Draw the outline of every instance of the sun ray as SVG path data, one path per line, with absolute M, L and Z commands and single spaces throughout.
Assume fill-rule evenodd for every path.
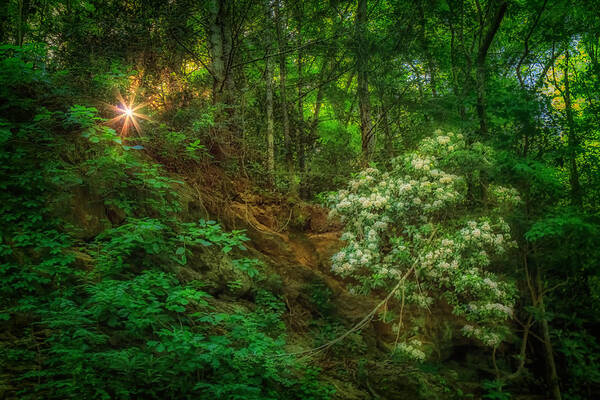
M 136 131 L 141 138 L 141 130 L 140 126 L 138 122 L 135 118 L 131 117 L 130 119 L 132 123 L 135 128 Z
M 150 117 L 137 111 L 149 104 L 146 102 L 135 105 L 136 94 L 134 90 L 131 94 L 128 103 L 118 91 L 116 95 L 118 101 L 118 105 L 107 104 L 108 107 L 114 112 L 118 114 L 107 122 L 108 125 L 119 125 L 123 119 L 123 124 L 120 131 L 122 137 L 127 135 L 132 127 L 134 128 L 139 135 L 141 135 L 141 127 L 137 119 L 150 120 Z
M 117 91 L 116 93 L 117 97 L 117 101 L 118 100 L 120 104 L 126 104 L 126 102 L 122 96 L 120 92 L 121 91 Z
M 123 136 L 128 132 L 130 123 L 130 119 L 128 118 L 126 118 L 121 131 L 121 136 Z
M 133 105 L 135 103 L 136 95 L 136 91 L 132 91 L 130 95 L 129 102 L 130 105 Z
M 134 111 L 133 116 L 137 117 L 141 119 L 148 120 L 150 120 L 150 117 L 144 114 L 136 113 Z
M 121 114 L 107 121 L 106 124 L 110 126 L 115 124 L 125 117 L 125 114 Z
M 132 112 L 133 111 L 135 111 L 148 105 L 149 103 L 147 102 L 143 102 L 145 103 L 139 103 L 141 104 L 131 107 Z M 133 104 L 132 102 L 131 104 Z

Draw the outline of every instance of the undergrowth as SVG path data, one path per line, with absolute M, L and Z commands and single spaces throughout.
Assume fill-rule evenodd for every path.
M 243 251 L 247 238 L 242 231 L 225 232 L 215 221 L 181 221 L 177 212 L 181 209 L 174 187 L 179 184 L 141 153 L 142 146 L 124 142 L 113 130 L 103 125 L 94 108 L 78 105 L 62 109 L 60 95 L 54 88 L 53 75 L 34 63 L 40 53 L 35 48 L 3 47 L 0 65 L 0 215 L 0 331 L 1 394 L 10 398 L 149 398 L 164 399 L 203 398 L 236 399 L 328 398 L 333 390 L 318 381 L 318 372 L 285 355 L 285 328 L 281 320 L 285 307 L 279 298 L 264 290 L 254 291 L 255 305 L 226 312 L 203 288 L 203 282 L 182 279 L 177 270 L 190 267 L 190 256 L 201 247 L 224 253 Z M 84 210 L 89 206 L 73 195 L 80 188 L 121 217 L 104 222 L 104 229 L 90 238 L 77 232 L 77 221 L 61 215 L 57 209 L 67 201 Z M 234 260 L 233 265 L 254 280 L 261 279 L 260 263 L 247 257 Z

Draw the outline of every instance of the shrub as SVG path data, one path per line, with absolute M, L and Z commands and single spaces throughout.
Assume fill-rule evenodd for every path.
M 504 262 L 505 253 L 515 245 L 510 236 L 510 228 L 501 215 L 519 202 L 518 193 L 513 189 L 486 183 L 486 171 L 491 161 L 491 149 L 479 144 L 467 145 L 461 134 L 449 133 L 445 135 L 438 131 L 435 137 L 424 139 L 415 151 L 393 160 L 393 168 L 388 172 L 382 172 L 375 168 L 369 168 L 363 171 L 342 190 L 330 197 L 331 216 L 339 216 L 346 225 L 342 238 L 347 245 L 333 257 L 332 271 L 342 276 L 354 278 L 352 292 L 365 294 L 373 290 L 386 290 L 396 299 L 399 318 L 395 327 L 399 337 L 405 339 L 397 344 L 397 351 L 417 360 L 425 359 L 418 340 L 399 330 L 404 307 L 410 305 L 427 309 L 440 297 L 452 305 L 454 314 L 465 319 L 463 334 L 479 339 L 488 346 L 497 347 L 505 336 L 507 329 L 504 322 L 513 315 L 514 284 L 502 280 L 491 271 L 494 264 Z M 465 160 L 470 160 L 470 167 L 464 168 Z M 478 197 L 473 196 L 475 192 L 483 193 Z

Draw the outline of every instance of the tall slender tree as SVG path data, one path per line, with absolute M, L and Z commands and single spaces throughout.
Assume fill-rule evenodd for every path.
M 370 112 L 370 103 L 368 79 L 369 71 L 369 48 L 367 34 L 367 0 L 358 0 L 355 22 L 355 26 L 356 32 L 355 36 L 356 54 L 356 65 L 358 81 L 358 93 L 361 137 L 363 162 L 368 162 L 372 156 L 375 144 L 375 132 L 373 129 Z

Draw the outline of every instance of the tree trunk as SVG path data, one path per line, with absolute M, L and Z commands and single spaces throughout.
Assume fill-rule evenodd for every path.
M 485 78 L 486 74 L 485 67 L 484 63 L 478 63 L 476 73 L 476 90 L 477 98 L 476 109 L 480 124 L 480 133 L 486 135 L 488 132 L 486 112 L 485 87 Z
M 464 120 L 466 112 L 464 103 L 464 99 L 462 95 L 463 92 L 460 87 L 460 73 L 457 61 L 457 55 L 456 42 L 454 26 L 451 19 L 449 25 L 451 31 L 450 50 L 451 73 L 451 77 L 452 89 L 454 94 L 456 98 L 457 107 L 457 111 L 461 119 Z
M 296 143 L 298 159 L 298 165 L 301 174 L 305 171 L 305 136 L 303 94 L 303 55 L 301 50 L 298 50 L 298 58 L 297 62 L 298 74 L 298 120 L 296 132 Z
M 388 110 L 383 107 L 384 103 L 382 99 L 382 114 L 381 118 L 382 118 L 383 129 L 385 137 L 385 144 L 388 161 L 391 161 L 394 155 L 394 151 L 393 140 L 389 125 L 388 114 Z
M 270 175 L 273 176 L 275 163 L 274 158 L 274 133 L 273 110 L 273 93 L 272 82 L 273 72 L 270 58 L 266 58 L 266 70 L 265 74 L 266 84 L 266 106 L 267 128 L 267 168 Z
M 322 105 L 323 95 L 323 88 L 321 84 L 318 89 L 315 103 L 315 107 L 313 115 L 311 122 L 310 129 L 308 136 L 312 143 L 316 139 L 316 131 L 318 126 L 319 120 L 320 110 Z
M 564 75 L 565 89 L 563 93 L 565 104 L 565 110 L 567 119 L 568 131 L 568 144 L 569 166 L 569 177 L 571 189 L 571 199 L 573 204 L 577 206 L 582 206 L 582 192 L 580 183 L 576 158 L 577 154 L 578 140 L 573 116 L 570 89 L 569 66 L 570 57 L 568 48 L 565 53 L 565 60 Z
M 284 151 L 286 163 L 289 175 L 290 184 L 290 188 L 294 193 L 294 170 L 292 149 L 290 133 L 287 96 L 286 92 L 287 78 L 287 61 L 286 52 L 287 46 L 279 1 L 281 0 L 274 0 L 275 21 L 279 52 L 280 87 L 280 97 L 282 112 L 282 118 L 284 141 Z
M 271 33 L 272 31 L 272 27 L 270 23 L 273 20 L 268 18 L 265 37 L 266 41 L 265 76 L 266 113 L 267 123 L 266 131 L 267 147 L 267 169 L 271 180 L 274 178 L 275 166 L 274 132 L 273 107 L 273 73 L 272 58 L 269 53 L 273 50 L 271 45 L 273 40 Z M 265 11 L 270 17 L 272 13 L 268 0 L 265 0 Z
M 210 44 L 212 56 L 212 67 L 214 75 L 213 80 L 213 104 L 220 102 L 220 86 L 223 79 L 225 69 L 223 55 L 223 44 L 221 35 L 220 4 L 219 0 L 210 0 L 209 5 L 210 20 L 209 35 Z
M 545 316 L 546 312 L 543 297 L 543 289 L 540 270 L 538 266 L 536 277 L 536 283 L 538 294 L 538 307 L 543 317 L 541 322 L 542 330 L 542 335 L 545 352 L 545 357 L 549 375 L 549 382 L 552 395 L 554 400 L 561 400 L 561 395 L 558 377 L 553 353 L 553 349 L 550 337 L 548 321 Z
M 313 116 L 311 120 L 309 131 L 307 138 L 312 147 L 317 139 L 317 130 L 319 122 L 320 111 L 322 107 L 323 100 L 324 94 L 324 87 L 327 80 L 327 73 L 330 62 L 331 64 L 330 57 L 333 55 L 329 51 L 324 58 L 320 68 L 318 84 L 314 110 Z
M 486 57 L 490 46 L 497 32 L 504 17 L 508 4 L 506 1 L 502 1 L 498 7 L 483 41 L 479 47 L 476 62 L 476 77 L 475 82 L 476 86 L 477 102 L 476 107 L 480 123 L 480 132 L 485 135 L 488 131 L 486 112 L 485 81 L 486 83 Z
M 24 7 L 23 0 L 18 0 L 18 7 L 17 26 L 16 45 L 18 46 L 22 46 L 23 44 L 23 39 L 24 35 L 23 33 Z
M 358 0 L 358 6 L 356 16 L 356 42 L 357 48 L 356 60 L 358 80 L 358 92 L 359 106 L 361 135 L 363 163 L 367 164 L 371 157 L 374 149 L 374 133 L 370 116 L 370 104 L 368 84 L 369 51 L 367 43 L 366 33 L 367 13 L 367 0 Z
M 230 101 L 230 93 L 233 88 L 233 81 L 229 72 L 232 41 L 230 31 L 227 20 L 227 0 L 209 0 L 208 7 L 210 16 L 209 39 L 213 73 L 213 104 L 222 103 L 226 103 Z

